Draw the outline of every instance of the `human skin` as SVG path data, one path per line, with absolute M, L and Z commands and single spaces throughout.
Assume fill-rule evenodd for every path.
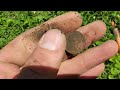
M 103 72 L 105 67 L 103 63 L 118 52 L 118 47 L 117 43 L 113 40 L 106 41 L 106 42 L 101 45 L 100 46 L 91 48 L 79 54 L 71 59 L 67 59 L 63 61 L 64 53 L 65 55 L 66 43 L 66 38 L 64 34 L 59 30 L 61 30 L 65 33 L 72 31 L 78 31 L 86 37 L 85 46 L 86 47 L 91 46 L 92 42 L 96 41 L 100 39 L 105 35 L 106 31 L 106 26 L 104 22 L 98 20 L 91 23 L 85 26 L 79 27 L 82 23 L 82 19 L 78 12 L 69 12 L 61 16 L 59 16 L 45 22 L 46 25 L 46 23 L 50 25 L 51 25 L 50 30 L 47 30 L 45 34 L 41 37 L 35 32 L 39 32 L 39 28 L 38 30 L 32 29 L 28 30 L 17 37 L 0 50 L 0 78 L 3 79 L 12 79 L 16 78 L 20 79 L 24 78 L 25 79 L 31 78 L 32 79 L 41 79 L 62 78 L 95 78 Z

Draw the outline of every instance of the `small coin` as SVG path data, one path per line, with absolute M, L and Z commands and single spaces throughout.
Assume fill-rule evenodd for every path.
M 77 55 L 78 54 L 84 49 L 85 45 L 84 41 L 85 43 L 85 38 L 81 33 L 77 31 L 72 31 L 74 32 L 68 32 L 66 35 L 67 44 L 66 49 L 67 52 L 73 55 Z

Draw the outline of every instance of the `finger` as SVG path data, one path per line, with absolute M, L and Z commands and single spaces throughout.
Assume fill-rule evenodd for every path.
M 81 79 L 94 79 L 98 77 L 98 76 L 102 74 L 105 68 L 105 67 L 104 63 L 100 63 L 102 64 L 98 65 L 95 67 L 89 70 L 81 75 L 80 76 Z
M 0 79 L 11 79 L 15 78 L 18 73 L 19 75 L 20 70 L 19 67 L 13 64 L 6 63 L 0 62 Z
M 75 31 L 74 32 L 70 32 L 66 33 L 67 45 L 66 51 L 69 53 L 73 55 L 73 56 L 78 54 L 90 45 L 93 43 L 91 42 L 98 40 L 103 37 L 106 31 L 106 26 L 104 22 L 98 20 L 98 21 L 93 22 L 83 27 L 81 27 Z M 79 33 L 80 32 L 82 33 Z
M 96 41 L 100 39 L 105 35 L 106 31 L 106 27 L 105 23 L 99 20 L 98 20 L 96 21 L 95 21 L 85 26 L 78 28 L 77 31 L 81 32 L 86 38 L 85 44 L 85 48 L 91 45 L 92 43 L 92 42 Z
M 111 57 L 115 55 L 118 51 L 118 47 L 117 43 L 113 40 L 110 40 L 106 42 L 99 46 L 89 49 L 81 54 L 69 60 L 63 62 L 60 67 L 58 74 L 59 75 L 66 75 L 64 74 L 69 75 L 80 75 L 84 73 L 94 67 L 104 62 L 110 58 Z
M 56 29 L 51 29 L 53 30 L 50 30 L 42 37 L 35 50 L 29 58 L 27 62 L 25 64 L 19 76 L 17 77 L 20 78 L 45 78 L 43 79 L 50 78 L 55 78 L 57 74 L 60 64 L 64 55 L 65 50 L 66 46 L 66 39 L 64 35 L 62 34 L 60 30 Z M 30 76 L 31 75 L 33 76 Z
M 56 17 L 52 19 L 51 19 L 45 23 L 47 23 L 47 24 L 51 25 L 51 28 L 56 28 L 63 31 L 63 32 L 67 32 L 76 30 L 77 29 L 81 26 L 82 22 L 82 18 L 79 13 L 74 11 L 70 11 L 70 12 L 64 14 Z
M 42 36 L 40 28 L 42 26 L 40 25 L 38 26 L 37 26 L 29 30 L 28 30 L 20 35 L 16 38 L 3 48 L 2 49 L 1 51 L 0 49 L 0 61 L 3 62 L 10 63 L 20 66 L 20 67 L 23 66 L 27 59 L 31 54 L 36 47 L 37 44 L 41 37 Z M 50 21 L 45 22 L 46 25 L 46 23 L 51 25 L 52 27 L 50 28 L 55 28 L 55 27 L 59 29 L 59 28 L 65 32 L 76 30 L 78 28 L 79 28 L 82 23 L 82 19 L 79 13 L 77 12 L 70 12 L 66 13 L 62 15 L 61 15 L 49 20 Z M 46 27 L 47 29 L 47 26 Z

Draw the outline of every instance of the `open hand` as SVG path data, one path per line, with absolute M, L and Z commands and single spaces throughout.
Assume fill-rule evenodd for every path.
M 118 52 L 118 47 L 117 43 L 113 40 L 106 41 L 106 42 L 99 46 L 91 48 L 76 56 L 70 59 L 63 60 L 65 54 L 66 44 L 66 38 L 64 34 L 59 30 L 61 30 L 66 33 L 66 32 L 73 31 L 78 31 L 84 35 L 87 39 L 85 42 L 85 47 L 91 46 L 92 42 L 93 42 L 98 40 L 102 38 L 106 32 L 106 26 L 104 22 L 98 20 L 91 23 L 85 26 L 79 27 L 82 23 L 82 17 L 76 12 L 68 12 L 68 13 L 61 15 L 49 20 L 46 23 L 56 29 L 54 29 L 48 30 L 41 38 L 39 34 L 39 29 L 36 29 L 40 27 L 41 26 L 38 26 L 29 30 L 28 30 L 17 37 L 0 50 L 0 78 L 3 79 L 12 79 L 16 78 L 21 79 L 43 79 L 64 78 L 95 78 L 103 72 L 105 67 L 104 62 L 114 55 Z

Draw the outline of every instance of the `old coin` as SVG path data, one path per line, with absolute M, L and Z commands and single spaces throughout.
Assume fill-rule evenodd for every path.
M 80 32 L 76 31 L 72 31 L 74 32 L 68 32 L 66 35 L 66 39 L 67 43 L 66 50 L 67 52 L 73 55 L 77 55 L 78 54 L 84 49 L 85 45 L 84 41 L 85 43 L 85 36 L 83 36 Z

